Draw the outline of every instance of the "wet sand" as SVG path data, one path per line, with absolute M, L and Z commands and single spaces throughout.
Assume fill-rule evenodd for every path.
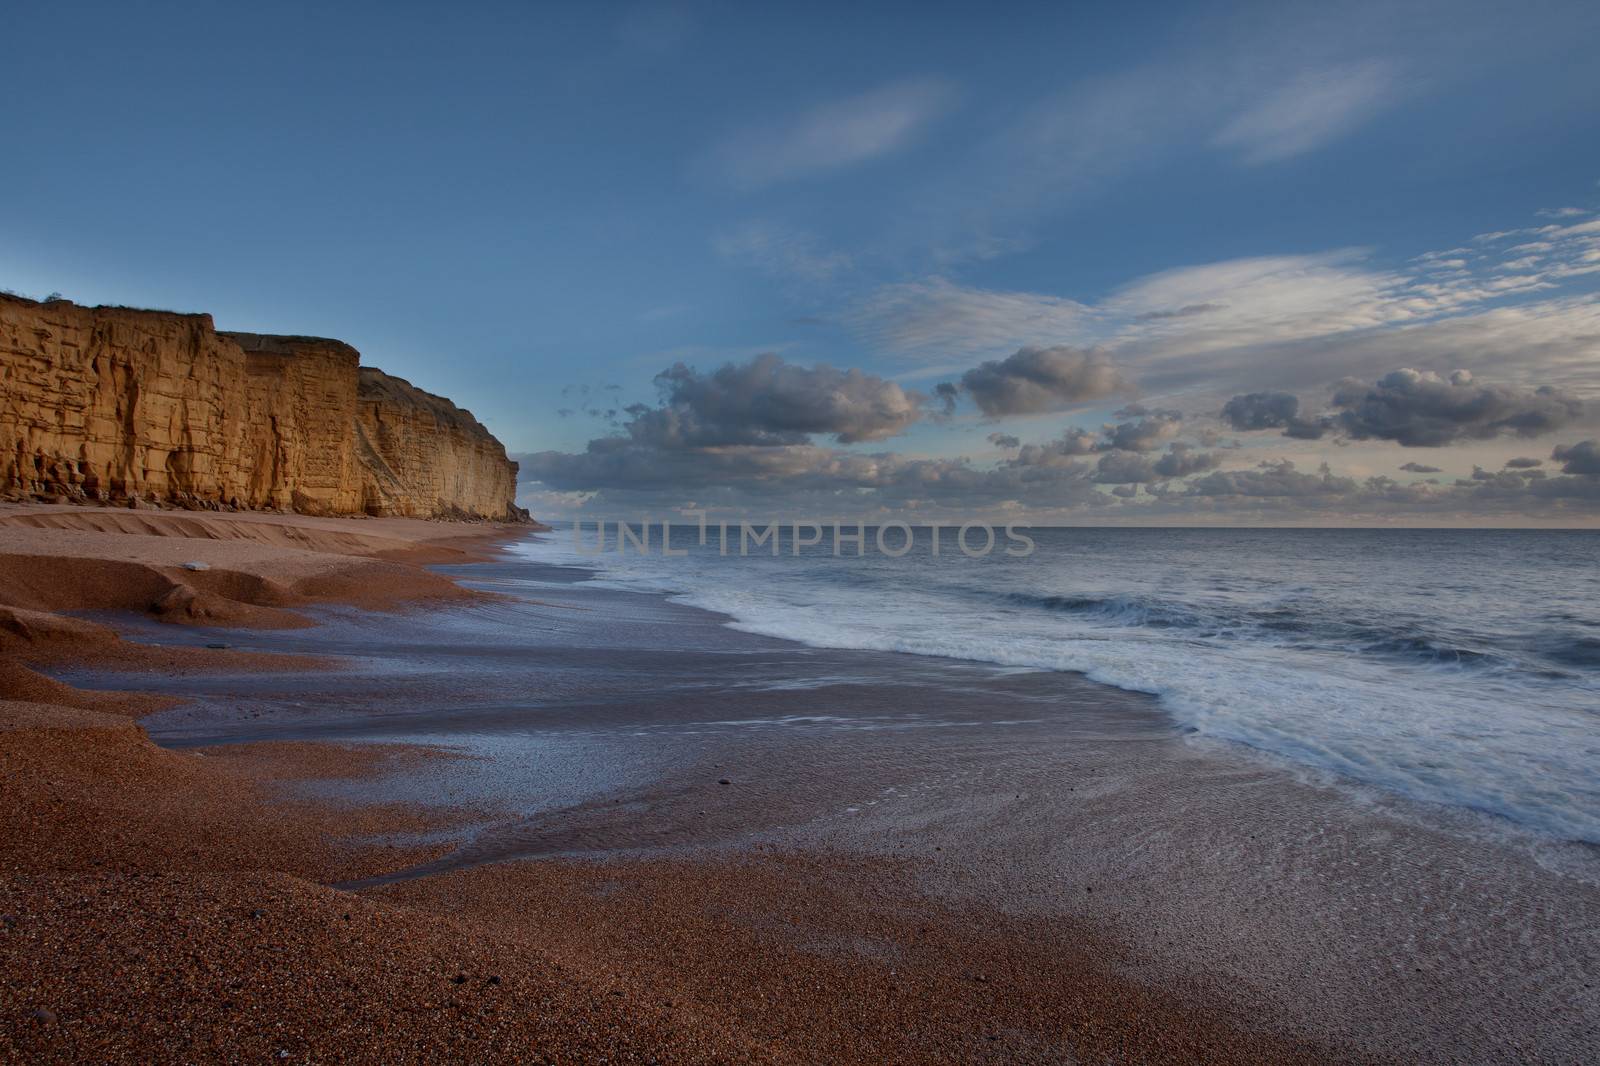
M 161 751 L 128 724 L 50 718 L 78 711 L 8 709 L 27 745 L 7 745 L 6 790 L 39 789 L 21 839 L 5 851 L 7 1012 L 0 1024 L 12 1053 L 180 1059 L 213 1042 L 295 1058 L 403 1054 L 751 1061 L 1582 1061 L 1599 1045 L 1594 972 L 1600 899 L 1592 850 L 1517 834 L 1473 815 L 1421 808 L 1182 738 L 1149 699 L 1067 676 L 885 654 L 820 651 L 727 630 L 716 617 L 646 596 L 587 589 L 580 574 L 505 561 L 438 569 L 489 593 L 398 616 L 301 601 L 293 610 L 315 626 L 248 631 L 96 615 L 176 658 L 226 652 L 276 666 L 128 672 L 99 661 L 46 667 L 59 684 L 184 698 L 141 719 Z M 301 653 L 334 660 L 334 669 L 294 669 Z M 115 965 L 135 975 L 114 987 L 93 976 Z

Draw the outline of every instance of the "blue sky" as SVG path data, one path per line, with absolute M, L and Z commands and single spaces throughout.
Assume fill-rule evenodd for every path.
M 1406 515 L 1435 520 L 1521 513 L 1586 523 L 1599 505 L 1587 482 L 1452 484 L 1512 458 L 1538 458 L 1551 480 L 1578 477 L 1551 453 L 1595 437 L 1600 231 L 1585 228 L 1600 207 L 1600 10 L 1590 4 L 1180 5 L 852 6 L 660 5 L 61 5 L 9 10 L 4 88 L 0 285 L 26 294 L 210 312 L 222 328 L 331 335 L 357 345 L 369 361 L 467 405 L 544 479 L 525 494 L 541 510 L 660 505 L 782 498 L 802 507 L 866 499 L 887 509 L 973 506 L 1119 518 Z M 1023 447 L 1141 418 L 1130 402 L 1169 420 L 1144 457 L 1212 447 L 1215 462 L 1182 477 L 1116 482 L 1114 435 L 1064 454 L 1035 499 Z M 1025 350 L 1050 351 L 1043 398 L 984 408 L 962 376 L 988 362 L 999 376 L 1041 372 L 1006 360 Z M 1267 392 L 1300 398 L 1302 431 L 1219 419 L 1231 396 Z M 857 369 L 853 383 L 777 372 L 701 387 L 725 363 L 748 369 L 765 352 L 789 367 Z M 629 403 L 677 413 L 728 432 L 651 437 Z M 888 419 L 875 430 L 840 435 L 841 406 L 861 402 Z M 1085 351 L 1114 369 L 1106 387 L 1078 388 Z M 700 376 L 662 394 L 653 377 L 679 361 Z M 1443 443 L 1416 444 L 1415 418 L 1450 421 Z M 1419 385 L 1381 381 L 1401 368 L 1438 376 Z M 1274 495 L 1288 460 L 1306 489 Z M 980 485 L 948 463 L 1008 474 Z M 1553 415 L 1540 387 L 1574 401 Z M 1334 402 L 1346 378 L 1370 387 Z M 652 470 L 647 484 L 608 469 Z M 947 415 L 938 385 L 956 386 Z

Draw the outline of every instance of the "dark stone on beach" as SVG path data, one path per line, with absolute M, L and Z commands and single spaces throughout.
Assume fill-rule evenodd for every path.
M 719 779 L 719 785 L 726 786 L 731 784 L 730 780 L 726 778 L 721 778 L 723 779 Z
M 229 649 L 230 645 L 223 643 L 209 643 L 204 646 L 208 649 L 217 650 Z
M 30 1013 L 30 1017 L 36 1022 L 43 1025 L 54 1023 L 57 1019 L 56 1014 L 48 1008 L 40 1007 L 35 1009 Z
M 497 975 L 492 975 L 487 979 L 487 983 L 493 986 L 497 986 L 501 984 L 501 978 Z
M 467 975 L 459 973 L 451 979 L 451 983 L 459 985 L 464 984 L 467 980 Z
M 255 909 L 250 912 L 250 917 L 254 919 L 260 919 L 264 917 L 266 912 L 261 909 Z

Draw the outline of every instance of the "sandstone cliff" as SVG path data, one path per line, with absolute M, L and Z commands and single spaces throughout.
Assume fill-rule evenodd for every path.
M 501 444 L 465 410 L 374 369 L 360 367 L 357 350 L 336 340 L 217 332 L 209 316 L 31 301 L 0 293 L 0 495 L 122 502 L 133 498 L 197 508 L 279 509 L 314 513 L 525 519 L 514 503 L 516 470 Z

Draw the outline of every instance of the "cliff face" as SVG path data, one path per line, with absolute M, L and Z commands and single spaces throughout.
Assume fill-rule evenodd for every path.
M 200 508 L 271 508 L 315 513 L 506 518 L 526 517 L 514 504 L 516 469 L 499 442 L 467 412 L 381 372 L 360 367 L 357 350 L 335 340 L 216 332 L 210 316 L 36 302 L 0 294 L 0 496 L 55 496 L 112 502 L 138 498 Z
M 359 369 L 354 449 L 361 473 L 362 507 L 370 513 L 415 515 L 473 509 L 467 502 L 515 500 L 517 464 L 508 460 L 502 444 L 468 413 L 444 398 L 417 389 L 408 382 L 372 368 Z

